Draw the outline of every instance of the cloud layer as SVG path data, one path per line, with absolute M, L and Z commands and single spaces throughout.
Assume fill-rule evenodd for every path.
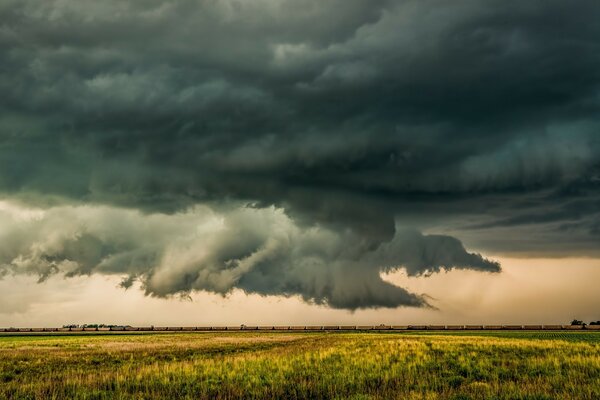
M 141 281 L 147 294 L 161 297 L 201 290 L 225 295 L 238 288 L 250 293 L 265 295 L 301 296 L 305 301 L 348 309 L 372 307 L 423 306 L 428 305 L 421 296 L 410 293 L 381 279 L 380 274 L 403 268 L 412 276 L 459 268 L 472 268 L 492 272 L 499 272 L 499 265 L 476 254 L 469 254 L 456 239 L 444 236 L 425 236 L 412 230 L 398 230 L 392 241 L 374 250 L 365 249 L 362 238 L 351 233 L 344 234 L 324 228 L 299 229 L 282 211 L 274 208 L 242 208 L 223 215 L 203 206 L 175 215 L 157 214 L 145 215 L 135 211 L 104 207 L 57 207 L 44 210 L 32 210 L 5 203 L 0 211 L 0 274 L 35 274 L 43 280 L 56 273 L 71 276 L 98 274 L 126 275 L 122 285 L 126 289 L 136 280 Z
M 455 198 L 470 198 L 492 193 L 511 194 L 509 208 L 529 213 L 526 206 L 561 207 L 571 184 L 583 185 L 591 201 L 597 202 L 600 144 L 598 138 L 599 65 L 598 48 L 600 6 L 595 1 L 582 1 L 572 8 L 557 0 L 525 5 L 493 1 L 482 4 L 471 1 L 348 1 L 280 0 L 251 2 L 225 1 L 48 1 L 8 1 L 0 8 L 1 108 L 0 189 L 7 195 L 42 201 L 55 197 L 171 212 L 202 202 L 231 198 L 277 206 L 319 222 L 348 225 L 378 240 L 389 240 L 393 234 L 393 215 L 415 213 L 412 201 L 447 214 Z M 533 204 L 519 201 L 542 188 L 555 192 Z M 490 214 L 502 214 L 502 205 L 485 206 Z M 466 201 L 464 210 L 473 210 L 473 202 Z
M 597 1 L 583 0 L 572 6 L 556 0 L 535 3 L 456 1 L 317 0 L 123 1 L 8 0 L 0 5 L 0 192 L 1 196 L 50 211 L 43 221 L 62 211 L 72 213 L 46 225 L 47 237 L 69 233 L 51 253 L 30 249 L 37 231 L 27 232 L 2 261 L 44 275 L 77 260 L 70 273 L 119 272 L 141 277 L 148 293 L 164 295 L 196 289 L 226 293 L 232 286 L 259 293 L 300 294 L 308 300 L 340 307 L 422 305 L 425 300 L 382 281 L 378 272 L 401 265 L 414 274 L 433 273 L 452 266 L 496 271 L 497 266 L 465 251 L 454 235 L 483 252 L 597 256 L 600 227 L 600 24 L 600 6 Z M 131 224 L 164 224 L 172 230 L 124 227 L 116 215 L 90 220 L 121 239 L 101 238 L 97 232 L 63 231 L 55 228 L 77 216 L 84 204 L 113 213 L 141 212 Z M 224 219 L 203 242 L 190 242 L 198 228 L 197 212 L 206 209 Z M 422 236 L 418 231 L 446 233 L 450 236 Z M 248 203 L 254 211 L 239 211 Z

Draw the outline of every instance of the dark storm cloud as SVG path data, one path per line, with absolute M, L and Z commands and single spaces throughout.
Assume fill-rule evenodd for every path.
M 422 296 L 411 293 L 382 279 L 381 274 L 404 268 L 409 276 L 429 274 L 443 270 L 469 268 L 489 272 L 499 272 L 499 265 L 476 254 L 468 253 L 459 241 L 451 237 L 436 235 L 423 235 L 413 230 L 399 229 L 391 241 L 375 249 L 366 249 L 359 235 L 322 228 L 301 229 L 280 210 L 243 208 L 222 215 L 204 206 L 173 215 L 157 214 L 145 215 L 130 210 L 102 207 L 57 207 L 44 210 L 29 211 L 13 206 L 0 211 L 0 218 L 3 228 L 0 232 L 0 274 L 35 274 L 42 281 L 54 274 L 73 276 L 97 273 L 127 275 L 120 286 L 128 288 L 139 279 L 148 294 L 161 297 L 188 293 L 193 290 L 203 290 L 226 295 L 236 288 L 263 295 L 298 295 L 308 302 L 349 309 L 373 307 L 428 306 Z
M 403 252 L 389 252 L 411 272 L 433 272 L 450 265 L 497 271 L 497 266 L 467 253 L 459 242 L 439 236 L 402 236 L 397 225 L 452 232 L 485 250 L 509 251 L 504 245 L 519 235 L 551 230 L 554 234 L 515 243 L 515 252 L 554 250 L 560 241 L 560 253 L 593 254 L 594 227 L 578 223 L 596 214 L 600 191 L 595 181 L 600 163 L 599 109 L 600 95 L 600 5 L 595 1 L 562 2 L 450 1 L 285 0 L 233 1 L 55 1 L 4 1 L 0 7 L 0 187 L 3 196 L 42 206 L 89 203 L 132 208 L 152 213 L 174 213 L 201 203 L 226 213 L 245 202 L 262 209 L 273 205 L 284 210 L 301 230 L 319 226 L 338 234 L 351 234 L 362 262 L 395 243 Z M 263 279 L 279 293 L 298 293 L 313 301 L 353 308 L 360 304 L 337 293 L 331 284 L 336 267 L 330 266 L 322 287 L 278 286 L 266 274 Z M 371 292 L 385 297 L 364 302 L 368 305 L 402 304 L 376 273 L 363 279 L 385 286 Z M 83 237 L 61 256 L 77 259 L 80 249 L 95 248 L 94 237 Z M 416 247 L 431 255 L 449 249 L 457 257 L 434 257 L 424 264 L 408 254 Z M 564 245 L 560 233 L 577 224 L 579 246 Z M 87 266 L 111 248 L 85 254 Z M 196 288 L 183 273 L 181 290 Z M 151 274 L 146 274 L 148 292 L 162 293 L 151 285 Z M 355 268 L 359 276 L 370 268 Z M 341 273 L 336 282 L 349 278 Z

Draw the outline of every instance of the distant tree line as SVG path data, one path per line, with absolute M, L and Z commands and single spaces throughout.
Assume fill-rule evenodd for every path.
M 571 323 L 571 325 L 586 326 L 587 324 L 580 320 L 574 319 Z M 593 321 L 589 323 L 590 326 L 600 325 L 600 321 Z

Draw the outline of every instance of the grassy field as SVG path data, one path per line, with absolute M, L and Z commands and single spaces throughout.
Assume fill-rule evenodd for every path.
M 42 336 L 0 336 L 0 399 L 231 399 L 236 398 L 277 399 L 600 399 L 600 333 L 568 332 L 335 333 L 241 333 L 146 334 Z

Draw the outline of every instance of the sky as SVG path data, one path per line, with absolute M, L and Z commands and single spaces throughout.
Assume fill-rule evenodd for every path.
M 525 2 L 508 1 L 377 0 L 3 0 L 0 9 L 0 326 L 58 326 L 69 323 L 116 323 L 144 325 L 447 323 L 568 323 L 571 319 L 600 320 L 600 295 L 596 294 L 600 271 L 600 7 L 596 0 Z

